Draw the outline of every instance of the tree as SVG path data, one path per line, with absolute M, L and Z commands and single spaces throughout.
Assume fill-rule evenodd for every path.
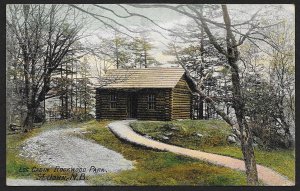
M 111 38 L 107 38 L 97 37 L 100 41 L 97 46 L 99 46 L 90 51 L 92 54 L 100 59 L 103 59 L 103 56 L 107 57 L 107 61 L 111 63 L 117 68 L 123 68 L 127 67 L 128 64 L 130 59 L 129 40 L 123 35 L 116 31 L 114 31 L 114 36 Z
M 57 72 L 60 73 L 59 82 L 58 86 L 60 93 L 59 97 L 61 102 L 61 112 L 60 110 L 61 115 L 61 119 L 67 119 L 71 117 L 72 116 L 73 96 L 74 84 L 74 80 L 73 75 L 75 74 L 74 67 L 74 61 L 76 65 L 77 64 L 78 60 L 73 60 L 70 62 L 66 62 L 62 64 L 61 64 L 60 68 L 57 68 Z M 75 56 L 73 55 L 66 55 L 65 59 L 69 60 L 71 58 Z
M 26 112 L 25 108 L 25 104 L 21 93 L 23 86 L 23 77 L 22 66 L 19 59 L 21 53 L 17 47 L 17 43 L 16 39 L 12 36 L 12 32 L 7 29 L 8 31 L 6 34 L 6 62 L 7 60 L 6 69 L 6 85 L 7 85 L 6 89 L 7 119 L 6 121 L 8 126 L 13 123 L 20 124 L 24 118 L 25 112 Z
M 150 55 L 149 51 L 153 49 L 153 45 L 151 43 L 149 38 L 145 36 L 147 35 L 146 34 L 142 34 L 140 37 L 134 38 L 130 44 L 130 48 L 132 52 L 133 56 L 132 56 L 134 60 L 133 61 L 132 66 L 142 68 L 142 67 L 147 68 L 152 65 L 156 65 L 158 62 Z
M 281 26 L 275 26 L 275 30 L 270 30 L 268 34 L 273 41 L 277 48 L 272 48 L 271 53 L 272 59 L 270 65 L 270 82 L 274 92 L 276 93 L 278 100 L 276 103 L 275 107 L 278 111 L 278 115 L 275 117 L 278 123 L 282 126 L 287 137 L 287 143 L 289 146 L 293 146 L 293 139 L 290 130 L 295 128 L 295 77 L 295 41 L 294 37 L 295 35 L 293 30 L 294 26 L 290 24 L 286 21 L 281 23 Z
M 43 101 L 50 98 L 46 96 L 50 89 L 50 85 L 52 73 L 63 63 L 68 61 L 64 60 L 66 54 L 72 52 L 72 45 L 81 38 L 78 35 L 83 26 L 75 20 L 78 15 L 74 15 L 71 7 L 66 7 L 62 5 L 27 5 L 8 5 L 8 11 L 6 23 L 8 29 L 13 33 L 13 37 L 18 42 L 17 47 L 21 53 L 19 57 L 23 72 L 24 78 L 24 86 L 22 93 L 26 105 L 27 111 L 26 119 L 22 122 L 25 129 L 31 129 L 33 125 L 37 111 Z
M 230 85 L 228 77 L 228 66 L 224 64 L 225 57 L 217 51 L 209 41 L 203 31 L 199 32 L 193 28 L 191 24 L 188 24 L 187 27 L 183 26 L 176 30 L 176 35 L 181 35 L 181 37 L 175 38 L 173 42 L 169 44 L 168 51 L 163 52 L 166 54 L 172 55 L 177 57 L 177 61 L 171 63 L 178 65 L 183 65 L 189 73 L 193 78 L 199 88 L 208 96 L 213 98 L 219 105 L 223 103 L 224 110 L 226 109 L 227 115 L 229 112 L 229 97 L 230 91 L 229 87 Z M 200 112 L 194 117 L 202 119 L 204 117 L 208 119 L 213 116 L 213 112 L 209 105 L 204 103 L 203 96 L 199 99 L 196 95 L 192 107 L 193 112 Z M 183 29 L 186 28 L 187 32 Z
M 241 148 L 245 162 L 247 181 L 249 185 L 258 185 L 258 180 L 256 164 L 253 147 L 253 140 L 251 128 L 249 126 L 246 116 L 246 102 L 244 93 L 242 89 L 241 72 L 240 68 L 241 62 L 241 53 L 240 48 L 247 40 L 259 48 L 262 42 L 276 49 L 276 47 L 270 38 L 263 33 L 265 29 L 278 23 L 272 23 L 271 25 L 260 22 L 262 18 L 260 14 L 259 16 L 260 10 L 250 16 L 246 16 L 242 19 L 237 19 L 229 15 L 229 12 L 226 5 L 196 5 L 198 4 L 188 5 L 181 4 L 179 5 L 157 4 L 147 5 L 139 4 L 137 5 L 128 5 L 137 8 L 164 8 L 175 11 L 184 15 L 191 19 L 202 33 L 206 35 L 209 42 L 219 54 L 223 56 L 225 59 L 223 64 L 228 66 L 230 72 L 232 96 L 232 106 L 235 112 L 233 116 L 228 116 L 225 112 L 218 108 L 218 103 L 213 99 L 205 94 L 201 88 L 202 82 L 194 78 L 194 77 L 181 61 L 175 46 L 173 46 L 178 63 L 185 69 L 189 79 L 195 88 L 197 93 L 202 96 L 221 117 L 230 125 L 235 129 L 240 131 Z M 110 9 L 101 6 L 95 5 L 98 8 L 106 10 L 120 18 L 128 18 L 136 16 L 146 19 L 161 29 L 165 29 L 157 24 L 150 18 L 144 16 L 130 11 L 121 5 L 118 6 L 128 14 L 125 16 L 117 13 Z M 103 21 L 103 16 L 89 13 L 99 20 Z M 166 29 L 169 33 L 177 35 L 172 31 Z M 268 12 L 264 15 L 267 15 L 272 12 Z
M 248 184 L 253 185 L 258 185 L 258 179 L 255 159 L 253 147 L 253 140 L 252 133 L 249 127 L 245 117 L 245 104 L 241 90 L 241 84 L 240 79 L 238 62 L 240 55 L 239 51 L 238 46 L 242 44 L 246 37 L 244 36 L 237 41 L 232 28 L 231 19 L 228 12 L 226 4 L 221 6 L 221 7 L 224 24 L 222 26 L 225 30 L 225 34 L 226 44 L 222 46 L 219 42 L 218 44 L 216 37 L 212 33 L 210 29 L 207 24 L 209 20 L 203 16 L 203 6 L 199 8 L 199 7 L 188 6 L 189 9 L 197 15 L 197 19 L 194 19 L 203 28 L 209 39 L 212 45 L 222 54 L 226 57 L 227 63 L 230 67 L 231 74 L 232 90 L 233 98 L 232 103 L 233 109 L 234 107 L 237 123 L 231 121 L 229 125 L 236 125 L 241 133 L 240 137 L 242 150 L 245 162 L 246 169 L 247 179 Z
M 257 47 L 250 48 L 248 58 L 246 58 L 244 62 L 247 67 L 246 73 L 247 75 L 245 79 L 244 86 L 246 98 L 249 105 L 248 109 L 249 111 L 247 115 L 253 120 L 252 123 L 255 127 L 257 136 L 263 136 L 267 137 L 262 141 L 266 142 L 265 145 L 271 148 L 276 147 L 280 147 L 289 148 L 294 146 L 294 139 L 291 132 L 294 128 L 294 113 L 295 115 L 294 106 L 294 74 L 295 70 L 294 61 L 294 41 L 293 26 L 290 27 L 287 21 L 283 20 L 283 22 L 266 30 L 265 34 L 271 39 L 274 46 L 263 54 L 265 58 L 262 57 L 261 52 Z M 260 61 L 263 62 L 263 58 L 269 64 L 261 64 L 259 68 L 256 62 Z M 267 135 L 261 132 L 265 131 Z M 250 108 L 254 107 L 255 111 Z M 256 52 L 252 50 L 256 48 Z
M 90 73 L 89 71 L 90 67 L 89 66 L 86 58 L 84 58 L 84 60 L 80 62 L 80 68 L 79 73 L 80 77 L 78 78 L 77 79 L 76 86 L 78 94 L 79 99 L 78 103 L 79 101 L 79 108 L 77 104 L 77 109 L 76 107 L 77 112 L 76 114 L 78 118 L 86 120 L 89 113 L 94 106 L 93 103 L 93 97 L 92 95 L 94 94 L 92 90 L 93 90 L 92 84 L 89 78 L 90 77 Z
M 248 184 L 253 185 L 258 185 L 258 180 L 255 157 L 252 142 L 253 144 L 253 139 L 251 130 L 246 119 L 245 110 L 245 101 L 241 89 L 241 85 L 239 65 L 240 55 L 239 47 L 247 40 L 252 41 L 253 39 L 258 40 L 264 40 L 259 33 L 260 26 L 256 19 L 258 13 L 255 13 L 249 20 L 233 24 L 226 5 L 180 5 L 176 6 L 168 5 L 132 5 L 135 7 L 143 8 L 164 7 L 181 13 L 193 19 L 198 26 L 203 29 L 209 40 L 209 41 L 220 54 L 224 55 L 226 59 L 226 63 L 230 67 L 233 99 L 232 100 L 232 106 L 235 112 L 235 118 L 232 118 L 216 107 L 217 103 L 213 100 L 205 95 L 198 87 L 197 92 L 205 98 L 207 102 L 209 102 L 220 116 L 230 125 L 240 130 L 240 136 L 242 152 L 244 157 Z M 217 28 L 222 31 L 223 36 L 221 41 L 213 32 L 212 28 Z M 211 13 L 221 16 L 223 22 L 218 22 L 209 18 Z M 192 76 L 188 75 L 196 88 L 198 83 L 194 80 Z M 235 28 L 239 26 L 247 29 L 242 31 Z M 240 39 L 236 39 L 238 35 Z
M 120 68 L 124 67 L 128 61 L 129 60 L 127 52 L 126 53 L 127 45 L 126 39 L 125 37 L 121 37 L 116 31 L 115 34 L 113 41 L 112 39 L 113 47 L 112 45 L 113 57 L 112 56 L 113 60 L 114 58 L 113 63 L 114 61 L 117 69 Z

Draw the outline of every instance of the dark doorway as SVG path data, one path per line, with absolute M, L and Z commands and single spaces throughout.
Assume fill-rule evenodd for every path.
M 136 118 L 137 116 L 137 94 L 134 92 L 130 92 L 128 93 L 127 104 L 127 117 L 130 118 Z

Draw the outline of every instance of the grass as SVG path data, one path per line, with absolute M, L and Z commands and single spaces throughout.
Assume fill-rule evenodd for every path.
M 38 131 L 31 131 L 30 133 L 22 134 L 17 134 L 7 135 L 6 148 L 6 171 L 7 177 L 16 178 L 32 177 L 32 173 L 30 172 L 20 172 L 20 168 L 24 169 L 26 168 L 31 169 L 39 165 L 34 162 L 35 161 L 28 160 L 20 157 L 19 155 L 19 151 L 20 147 L 24 140 L 33 136 L 38 133 L 36 132 Z
M 123 155 L 128 160 L 133 161 L 135 168 L 131 170 L 122 171 L 117 173 L 110 173 L 103 175 L 92 176 L 88 177 L 88 183 L 92 185 L 206 185 L 246 185 L 245 173 L 214 165 L 201 161 L 187 157 L 177 155 L 167 152 L 156 151 L 144 148 L 127 143 L 115 137 L 106 126 L 110 121 L 102 121 L 98 122 L 94 120 L 83 123 L 61 121 L 45 124 L 40 128 L 36 129 L 25 134 L 19 134 L 7 135 L 7 161 L 6 165 L 7 169 L 7 177 L 14 178 L 35 178 L 36 174 L 29 172 L 19 172 L 20 168 L 45 167 L 27 159 L 18 156 L 20 147 L 25 140 L 42 132 L 57 126 L 62 127 L 78 127 L 85 128 L 88 133 L 85 133 L 82 138 L 91 139 L 100 144 Z M 226 142 L 226 135 L 230 134 L 230 129 L 226 124 L 219 121 L 188 121 L 160 122 L 137 122 L 132 125 L 135 130 L 143 134 L 148 134 L 162 141 L 194 149 L 200 149 L 209 152 L 221 154 L 238 158 L 242 158 L 241 150 L 236 146 L 230 145 Z M 294 180 L 294 156 L 291 151 L 265 151 L 256 149 L 256 158 L 259 163 L 270 167 Z M 169 135 L 170 140 L 164 140 L 160 135 L 163 133 L 168 133 L 173 126 L 176 126 L 173 135 Z M 202 137 L 197 136 L 196 133 L 202 133 Z M 51 170 L 49 173 L 54 174 Z
M 85 138 L 92 139 L 102 145 L 123 155 L 128 160 L 135 162 L 135 168 L 131 170 L 128 170 L 117 173 L 112 173 L 100 176 L 89 177 L 88 182 L 93 185 L 246 185 L 245 173 L 232 170 L 231 169 L 214 165 L 187 157 L 177 155 L 167 152 L 156 151 L 139 147 L 122 141 L 117 138 L 106 127 L 109 121 L 102 121 L 100 122 L 92 121 L 83 125 L 89 133 L 85 133 Z
M 45 168 L 47 166 L 41 165 L 40 165 L 34 161 L 29 159 L 24 158 L 19 156 L 20 152 L 20 148 L 22 144 L 23 144 L 25 140 L 37 135 L 43 131 L 45 131 L 57 126 L 65 128 L 66 127 L 74 127 L 76 123 L 75 122 L 61 121 L 58 121 L 54 122 L 50 122 L 45 124 L 40 128 L 34 129 L 28 133 L 12 134 L 6 136 L 6 173 L 7 177 L 12 178 L 24 178 L 33 179 L 37 178 L 38 174 L 39 173 L 36 173 L 32 172 L 32 168 L 35 167 L 41 168 Z M 70 175 L 67 173 L 54 172 L 51 168 L 50 171 L 44 174 L 46 175 L 46 176 L 51 174 L 55 176 L 58 175 Z M 28 171 L 24 171 L 24 169 L 28 169 Z
M 150 121 L 152 122 L 142 121 L 131 123 L 131 127 L 137 132 L 144 135 L 149 135 L 154 139 L 175 145 L 193 149 L 203 149 L 206 147 L 211 147 L 228 145 L 226 140 L 227 136 L 231 134 L 231 130 L 229 126 L 221 121 L 217 120 L 202 121 L 190 120 L 185 120 L 181 121 L 166 122 L 156 121 Z M 167 140 L 163 139 L 163 136 L 167 136 L 169 139 Z M 197 136 L 197 133 L 202 135 L 202 137 Z M 170 135 L 167 133 L 172 133 Z
M 224 122 L 217 120 L 182 120 L 184 121 L 162 122 L 137 121 L 131 124 L 132 128 L 137 132 L 144 135 L 149 135 L 155 139 L 166 143 L 180 146 L 192 149 L 199 150 L 234 157 L 234 158 L 243 159 L 241 150 L 239 146 L 230 144 L 226 140 L 227 136 L 232 133 L 230 127 Z M 269 167 L 286 176 L 291 180 L 295 181 L 295 155 L 293 150 L 273 150 L 269 151 L 258 148 L 255 148 L 255 154 L 257 163 Z M 162 135 L 168 135 L 169 139 L 164 139 Z M 202 137 L 196 136 L 197 133 L 203 135 Z
M 267 151 L 262 149 L 256 148 L 255 149 L 255 155 L 257 163 L 271 168 L 283 175 L 289 178 L 290 180 L 295 181 L 295 154 L 294 156 L 295 151 L 291 150 L 283 150 L 283 149 Z M 219 146 L 217 147 L 209 147 L 204 150 L 204 151 L 223 155 L 230 156 L 236 158 L 243 159 L 242 153 L 240 148 L 235 146 Z

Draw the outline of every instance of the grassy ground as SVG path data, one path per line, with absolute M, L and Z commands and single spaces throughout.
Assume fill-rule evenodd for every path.
M 167 143 L 184 147 L 218 154 L 235 157 L 241 159 L 243 158 L 240 148 L 236 145 L 228 144 L 226 140 L 227 136 L 232 133 L 230 127 L 224 122 L 217 120 L 182 120 L 184 121 L 162 122 L 135 122 L 131 124 L 132 128 L 137 132 L 144 135 L 146 134 L 157 140 Z M 295 182 L 295 155 L 293 150 L 276 150 L 268 151 L 256 148 L 255 153 L 257 163 L 267 166 L 286 176 Z M 197 137 L 197 133 L 203 135 Z M 170 139 L 166 139 L 162 136 L 168 137 Z
M 85 134 L 86 138 L 95 140 L 98 143 L 108 148 L 116 151 L 122 154 L 128 160 L 134 161 L 135 165 L 135 169 L 131 170 L 123 171 L 119 173 L 114 173 L 98 176 L 89 177 L 89 183 L 95 185 L 245 185 L 245 173 L 236 171 L 227 168 L 209 164 L 204 162 L 186 157 L 180 156 L 167 152 L 156 151 L 143 148 L 121 141 L 112 134 L 106 126 L 109 121 L 103 121 L 99 122 L 91 121 L 81 126 L 86 128 L 89 133 Z
M 7 135 L 6 146 L 6 171 L 7 177 L 20 178 L 28 177 L 32 177 L 32 173 L 30 172 L 20 172 L 20 169 L 24 169 L 27 168 L 32 169 L 32 167 L 39 166 L 33 161 L 24 159 L 19 156 L 19 151 L 20 147 L 24 140 L 33 136 L 38 132 L 36 131 L 31 131 L 30 133 L 22 134 L 17 134 Z
M 35 162 L 35 161 L 24 158 L 19 156 L 20 147 L 25 140 L 53 127 L 75 127 L 76 122 L 59 121 L 55 121 L 57 122 L 47 123 L 45 124 L 40 128 L 35 129 L 27 133 L 15 134 L 11 134 L 6 136 L 6 171 L 7 177 L 12 178 L 28 178 L 35 179 L 38 173 L 34 173 L 30 170 L 34 167 L 45 167 L 47 166 L 40 165 Z M 45 174 L 60 175 L 68 175 L 65 173 L 61 173 L 53 172 L 53 170 L 51 170 Z M 27 171 L 23 170 L 25 169 L 30 169 Z
M 193 159 L 176 155 L 168 152 L 163 152 L 151 150 L 132 145 L 124 142 L 115 137 L 106 127 L 109 122 L 105 121 L 97 122 L 93 120 L 85 123 L 80 123 L 60 121 L 44 124 L 41 128 L 35 129 L 25 134 L 19 134 L 7 135 L 7 161 L 6 165 L 7 169 L 7 177 L 14 178 L 35 178 L 36 174 L 30 172 L 20 172 L 20 169 L 31 169 L 34 167 L 44 167 L 31 160 L 26 159 L 19 156 L 19 151 L 20 147 L 25 140 L 42 132 L 55 127 L 78 127 L 85 128 L 90 132 L 81 137 L 87 139 L 92 139 L 108 148 L 116 151 L 122 154 L 125 158 L 134 162 L 135 168 L 132 170 L 123 171 L 118 173 L 112 173 L 101 176 L 97 176 L 89 177 L 88 182 L 93 185 L 246 185 L 245 173 L 236 171 L 226 168 L 213 165 Z M 54 172 L 50 171 L 49 173 L 56 175 Z

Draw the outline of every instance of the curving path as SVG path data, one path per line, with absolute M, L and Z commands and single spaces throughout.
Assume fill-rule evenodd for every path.
M 21 156 L 35 160 L 36 162 L 50 167 L 86 169 L 85 175 L 91 175 L 104 174 L 108 172 L 119 172 L 117 171 L 132 169 L 133 165 L 131 161 L 126 160 L 122 155 L 92 141 L 82 139 L 76 136 L 76 134 L 81 134 L 82 130 L 78 128 L 55 128 L 41 133 L 36 136 L 26 140 L 22 147 L 20 154 Z
M 245 171 L 245 166 L 244 161 L 230 157 L 200 151 L 196 150 L 189 149 L 167 144 L 147 138 L 134 132 L 128 125 L 135 120 L 123 120 L 121 121 L 117 121 L 113 122 L 108 125 L 109 129 L 118 137 L 132 143 L 144 146 L 149 148 L 162 150 L 199 159 L 214 164 L 219 165 L 233 169 L 238 170 Z M 264 184 L 272 186 L 292 186 L 296 184 L 290 181 L 285 177 L 281 175 L 273 170 L 267 167 L 261 165 L 257 165 L 258 177 Z

